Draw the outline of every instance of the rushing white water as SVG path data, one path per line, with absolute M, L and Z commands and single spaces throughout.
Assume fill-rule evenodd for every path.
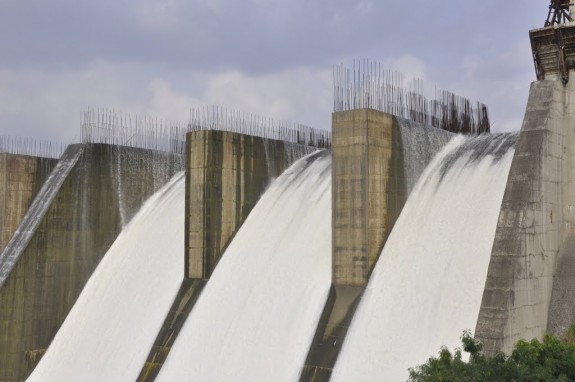
M 157 381 L 296 381 L 303 365 L 329 291 L 331 272 L 331 157 L 324 152 L 302 158 L 275 180 L 254 208 L 222 257 L 176 341 L 158 377 Z
M 406 381 L 409 368 L 424 363 L 430 356 L 436 355 L 442 344 L 452 349 L 461 345 L 460 337 L 464 329 L 474 330 L 478 316 L 500 208 L 517 136 L 502 135 L 477 138 L 455 138 L 441 151 L 424 172 L 409 198 L 384 248 L 353 320 L 332 376 L 332 381 Z
M 151 197 L 121 233 L 98 266 L 42 359 L 28 381 L 135 381 L 137 377 L 181 283 L 184 267 L 184 226 L 185 176 L 180 172 L 167 185 Z
M 427 166 L 435 156 L 456 134 L 438 128 L 434 128 L 423 124 L 399 117 L 396 117 L 398 124 L 398 129 L 401 141 L 401 145 L 403 156 L 403 169 L 407 194 L 411 193 L 417 181 Z

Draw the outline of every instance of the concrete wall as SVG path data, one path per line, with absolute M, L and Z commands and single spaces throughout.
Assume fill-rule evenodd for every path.
M 188 133 L 186 151 L 186 278 L 208 279 L 224 251 L 269 183 L 271 179 L 278 176 L 297 159 L 316 149 L 311 147 L 228 132 L 207 130 Z
M 549 318 L 546 330 L 562 337 L 571 324 L 575 324 L 575 72 L 570 71 L 570 80 L 564 88 L 563 101 L 563 120 L 562 183 L 562 233 L 560 249 L 553 281 L 552 295 L 549 310 Z
M 50 173 L 57 163 L 57 159 L 36 157 L 4 153 L 0 153 L 0 254 L 12 236 L 40 188 Z
M 133 216 L 142 203 L 177 171 L 183 169 L 183 157 L 138 149 L 116 147 L 105 145 L 90 145 L 84 149 L 79 159 L 61 186 L 38 226 L 0 290 L 0 381 L 21 381 L 31 372 L 42 356 L 95 268 L 129 218 Z
M 527 108 L 510 171 L 499 218 L 480 311 L 475 336 L 483 342 L 485 352 L 490 355 L 497 351 L 511 352 L 514 342 L 521 338 L 541 337 L 548 327 L 552 290 L 558 291 L 560 287 L 554 284 L 558 259 L 573 257 L 573 207 L 575 203 L 573 180 L 573 152 L 574 104 L 571 98 L 572 84 L 565 88 L 560 80 L 535 81 L 531 87 Z M 574 300 L 564 302 L 572 309 Z

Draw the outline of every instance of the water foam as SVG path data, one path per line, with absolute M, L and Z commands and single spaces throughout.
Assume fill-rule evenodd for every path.
M 300 159 L 275 180 L 254 208 L 226 251 L 202 293 L 173 347 L 158 377 L 158 381 L 198 380 L 204 381 L 293 381 L 297 379 L 310 345 L 330 288 L 331 234 L 331 158 L 325 151 Z
M 180 172 L 167 185 L 151 197 L 120 234 L 98 266 L 43 357 L 28 381 L 128 381 L 136 379 L 182 281 L 184 265 L 184 228 L 185 176 Z
M 453 348 L 460 346 L 460 337 L 464 329 L 474 330 L 478 316 L 500 208 L 517 136 L 512 134 L 474 138 L 456 137 L 444 148 L 425 170 L 409 198 L 382 252 L 353 321 L 333 372 L 332 381 L 405 381 L 408 376 L 408 369 L 424 362 L 444 345 Z

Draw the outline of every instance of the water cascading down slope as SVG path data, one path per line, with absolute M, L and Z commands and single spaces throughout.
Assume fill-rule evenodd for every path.
M 464 330 L 475 328 L 482 298 L 498 216 L 517 137 L 509 134 L 473 138 L 456 137 L 437 155 L 424 172 L 411 194 L 384 247 L 353 320 L 332 376 L 333 381 L 400 381 L 408 379 L 408 368 L 423 363 L 443 345 L 453 348 L 460 344 L 459 338 Z
M 324 151 L 302 158 L 275 180 L 254 208 L 228 247 L 187 320 L 158 376 L 159 381 L 195 380 L 204 381 L 229 380 L 248 381 L 296 381 L 307 353 L 329 291 L 330 282 L 331 232 L 331 156 Z
M 144 201 L 170 179 L 175 172 L 183 168 L 183 155 L 143 149 L 102 144 L 69 145 L 52 174 L 53 178 L 47 181 L 1 256 L 0 265 L 0 326 L 3 334 L 0 339 L 0 380 L 22 381 L 30 374 L 42 357 L 76 300 L 93 271 L 119 234 L 123 226 L 140 207 Z
M 184 270 L 183 246 L 184 236 L 185 176 L 180 172 L 166 186 L 152 196 L 120 234 L 94 272 L 51 344 L 47 352 L 28 381 L 132 381 L 136 380 L 150 348 L 160 328 L 180 285 Z

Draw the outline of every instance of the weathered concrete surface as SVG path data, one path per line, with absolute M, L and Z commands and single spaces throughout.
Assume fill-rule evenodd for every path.
M 561 245 L 557 262 L 556 271 L 554 275 L 552 293 L 549 311 L 548 331 L 559 336 L 563 336 L 568 328 L 575 323 L 575 72 L 571 71 L 570 80 L 565 87 L 564 100 L 564 110 L 562 170 L 562 232 Z
M 564 87 L 559 80 L 547 80 L 532 83 L 527 108 L 510 171 L 496 231 L 488 273 L 475 334 L 484 344 L 484 350 L 488 355 L 498 351 L 509 353 L 517 339 L 541 337 L 548 327 L 548 314 L 551 302 L 553 282 L 560 250 L 572 253 L 572 217 L 563 214 L 574 206 L 572 165 L 573 129 L 572 109 L 574 105 L 568 94 L 573 90 Z
M 12 236 L 40 188 L 56 164 L 58 160 L 51 158 L 44 158 L 29 156 L 4 153 L 0 153 L 0 254 Z
M 139 376 L 137 382 L 150 382 L 155 380 L 184 324 L 203 289 L 208 280 L 190 279 L 185 278 L 157 337 Z
M 385 240 L 391 229 L 388 219 L 389 207 L 394 208 L 398 203 L 389 203 L 386 190 L 393 188 L 392 193 L 405 201 L 406 197 L 404 190 L 400 190 L 401 166 L 396 178 L 390 177 L 390 164 L 392 155 L 393 119 L 391 115 L 371 109 L 359 109 L 350 111 L 332 113 L 332 138 L 333 156 L 332 179 L 332 228 L 333 232 L 332 263 L 332 281 L 334 285 L 365 286 Z
M 272 178 L 277 177 L 296 160 L 315 150 L 315 148 L 301 145 L 229 132 L 208 130 L 187 133 L 186 160 L 186 268 L 185 273 L 187 278 L 208 279 L 226 248 L 262 194 Z
M 44 353 L 93 271 L 122 228 L 122 222 L 126 223 L 144 201 L 177 171 L 183 170 L 183 157 L 146 150 L 99 145 L 90 145 L 85 148 L 80 157 L 62 184 L 0 290 L 0 381 L 22 381 L 31 372 Z
M 0 255 L 0 289 L 2 287 L 15 266 L 48 210 L 57 194 L 73 168 L 75 167 L 85 148 L 81 145 L 71 145 L 63 154 L 36 196 L 34 200 L 26 212 L 14 234 Z

